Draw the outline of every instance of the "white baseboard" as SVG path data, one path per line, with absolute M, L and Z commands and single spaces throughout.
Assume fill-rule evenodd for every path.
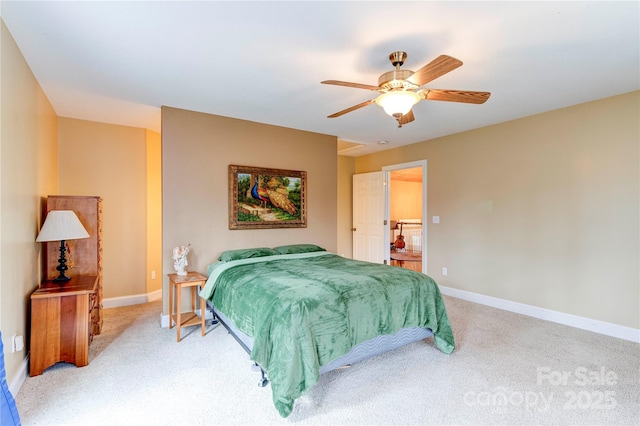
M 485 305 L 504 310 L 537 318 L 614 337 L 638 343 L 640 343 L 640 329 L 633 328 L 588 318 L 560 312 L 521 303 L 452 288 L 448 287 L 440 286 L 441 293 L 445 295 Z
M 145 303 L 162 299 L 162 290 L 157 290 L 151 293 L 117 297 L 103 299 L 102 308 L 109 308 L 126 306 Z M 160 314 L 160 324 L 162 328 L 167 328 L 169 325 L 169 314 Z M 211 311 L 206 310 L 205 320 L 209 320 L 213 319 L 213 315 Z M 200 315 L 200 310 L 196 310 L 196 314 Z
M 28 375 L 29 358 L 29 354 L 22 360 L 19 368 L 17 373 L 9 385 L 9 389 L 14 398 L 17 396 L 18 392 L 25 381 Z
M 440 286 L 442 294 L 528 316 L 578 328 L 622 339 L 640 343 L 640 330 L 633 328 L 552 310 L 471 292 L 448 287 Z M 103 308 L 126 306 L 161 300 L 162 296 L 162 290 L 157 290 L 151 293 L 103 299 Z M 169 315 L 161 314 L 160 318 L 161 328 L 169 327 Z M 206 311 L 206 320 L 212 319 L 211 311 Z
M 162 299 L 162 290 L 161 289 L 145 294 L 108 298 L 104 298 L 102 302 L 102 308 L 111 308 L 146 303 Z M 23 360 L 17 373 L 9 385 L 9 389 L 14 397 L 15 397 L 28 376 L 29 356 L 28 354 Z
M 109 308 L 127 306 L 146 303 L 162 299 L 162 290 L 160 289 L 149 293 L 126 296 L 117 297 L 109 298 L 103 298 L 102 303 L 102 308 Z
M 564 313 L 521 303 L 448 287 L 440 286 L 441 293 L 445 295 L 532 317 L 578 328 L 634 342 L 640 343 L 640 330 L 628 327 L 597 320 Z M 158 290 L 147 294 L 127 296 L 103 299 L 103 308 L 118 307 L 145 303 L 162 299 L 162 291 Z M 15 397 L 28 375 L 29 355 L 27 355 L 22 362 L 17 373 L 9 385 L 9 389 Z M 160 319 L 161 327 L 165 328 L 169 326 L 169 315 L 161 314 Z M 213 319 L 211 311 L 205 310 L 205 320 Z

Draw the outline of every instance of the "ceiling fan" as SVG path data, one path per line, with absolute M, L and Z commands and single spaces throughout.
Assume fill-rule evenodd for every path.
M 490 92 L 484 92 L 436 89 L 418 89 L 427 83 L 461 66 L 462 62 L 455 58 L 445 55 L 441 55 L 415 72 L 405 69 L 400 69 L 408 55 L 402 51 L 395 51 L 388 56 L 395 69 L 384 73 L 378 78 L 378 86 L 334 80 L 327 80 L 320 83 L 377 91 L 381 94 L 378 97 L 340 111 L 328 116 L 328 118 L 335 118 L 373 103 L 375 103 L 383 108 L 387 114 L 395 118 L 399 127 L 415 120 L 412 107 L 421 100 L 430 100 L 482 104 L 490 97 Z

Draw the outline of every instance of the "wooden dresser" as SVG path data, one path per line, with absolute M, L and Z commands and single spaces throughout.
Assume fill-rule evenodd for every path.
M 97 276 L 98 284 L 96 310 L 98 320 L 91 325 L 94 327 L 93 334 L 100 334 L 102 325 L 102 199 L 97 196 L 79 196 L 49 195 L 46 202 L 46 210 L 43 215 L 43 221 L 50 210 L 73 210 L 89 234 L 89 238 L 65 241 L 71 250 L 67 255 L 67 264 L 69 268 L 67 275 L 71 277 L 78 276 Z M 43 281 L 55 278 L 60 273 L 55 269 L 58 265 L 60 242 L 49 242 L 43 250 Z
M 62 283 L 51 281 L 43 281 L 38 289 L 31 296 L 31 329 L 30 352 L 30 376 L 40 375 L 47 368 L 58 362 L 67 362 L 72 363 L 79 367 L 86 366 L 88 362 L 89 345 L 92 339 L 99 320 L 98 315 L 98 276 L 73 276 L 69 281 Z

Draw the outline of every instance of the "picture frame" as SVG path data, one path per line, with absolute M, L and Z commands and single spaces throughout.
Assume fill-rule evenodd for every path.
M 229 230 L 246 229 L 301 228 L 307 227 L 306 193 L 307 176 L 305 171 L 300 171 L 233 165 L 229 165 Z

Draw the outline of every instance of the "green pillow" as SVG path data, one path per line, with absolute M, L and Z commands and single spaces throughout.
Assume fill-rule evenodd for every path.
M 310 244 L 295 244 L 291 245 L 286 245 L 273 248 L 277 253 L 282 254 L 289 254 L 304 253 L 320 251 L 326 251 L 325 249 L 316 245 Z
M 279 254 L 278 252 L 270 248 L 264 247 L 257 248 L 242 249 L 232 250 L 228 250 L 221 253 L 218 260 L 225 262 L 234 260 L 259 257 L 270 256 Z

